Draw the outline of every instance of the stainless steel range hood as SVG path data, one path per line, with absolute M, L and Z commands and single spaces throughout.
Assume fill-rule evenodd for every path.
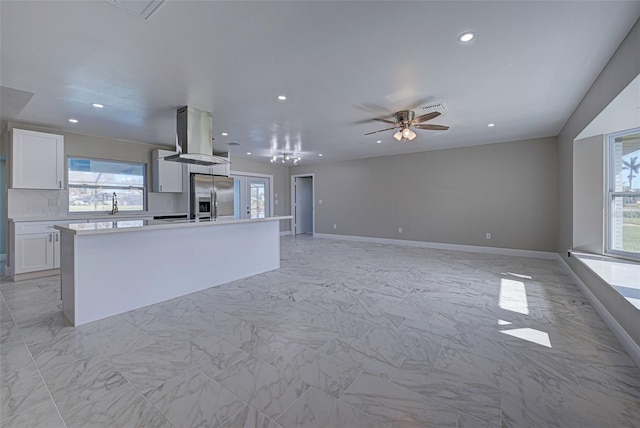
M 212 165 L 224 163 L 229 163 L 228 159 L 220 156 L 214 156 L 213 151 L 212 124 L 212 113 L 192 107 L 186 106 L 177 110 L 177 129 L 176 150 L 177 154 L 165 157 L 164 160 L 191 164 L 206 165 Z

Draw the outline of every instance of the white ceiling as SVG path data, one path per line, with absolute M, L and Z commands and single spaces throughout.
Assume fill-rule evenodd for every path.
M 298 151 L 306 162 L 325 160 L 351 159 L 556 135 L 640 14 L 640 1 L 447 2 L 312 2 L 164 1 L 146 21 L 106 1 L 1 1 L 0 85 L 33 94 L 24 107 L 0 106 L 0 113 L 10 112 L 17 121 L 79 133 L 172 146 L 175 141 L 175 108 L 189 105 L 213 112 L 216 150 L 226 150 L 229 141 L 242 143 L 231 154 L 267 160 L 274 150 Z M 362 134 L 387 127 L 382 123 L 364 121 L 403 109 L 427 105 L 443 101 L 448 110 L 430 123 L 450 125 L 450 131 L 417 131 L 419 137 L 410 143 L 398 143 L 392 137 L 393 131 L 366 136 Z M 467 46 L 457 41 L 457 36 L 467 30 L 476 31 L 477 38 Z M 96 101 L 106 106 L 101 111 L 90 106 Z M 275 99 L 280 93 L 288 97 L 284 103 Z M 69 124 L 68 117 L 80 120 L 76 125 Z

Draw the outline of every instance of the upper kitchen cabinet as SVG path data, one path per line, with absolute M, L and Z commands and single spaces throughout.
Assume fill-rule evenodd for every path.
M 217 175 L 228 176 L 230 175 L 230 164 L 228 161 L 227 163 L 217 164 L 210 167 L 211 169 L 211 174 Z
M 164 150 L 153 150 L 153 192 L 180 193 L 183 191 L 183 185 L 182 181 L 183 177 L 183 164 L 178 162 L 169 161 L 165 161 L 164 157 L 175 154 L 175 152 Z
M 189 173 L 195 173 L 215 175 L 226 176 L 230 176 L 230 156 L 226 155 L 216 155 L 225 158 L 229 161 L 227 162 L 208 166 L 204 165 L 190 164 L 188 165 Z
M 26 189 L 62 189 L 64 182 L 64 137 L 59 135 L 19 129 L 12 129 L 11 164 L 12 173 L 11 187 Z

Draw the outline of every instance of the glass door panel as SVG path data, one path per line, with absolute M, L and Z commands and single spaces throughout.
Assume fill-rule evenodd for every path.
M 234 175 L 235 213 L 235 217 L 239 219 L 258 219 L 270 216 L 270 179 L 261 177 Z

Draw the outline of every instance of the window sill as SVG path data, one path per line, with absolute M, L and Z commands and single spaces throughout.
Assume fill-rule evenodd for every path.
M 571 256 L 575 258 L 619 293 L 635 307 L 640 309 L 640 262 L 629 261 L 606 256 L 584 253 L 571 252 Z

